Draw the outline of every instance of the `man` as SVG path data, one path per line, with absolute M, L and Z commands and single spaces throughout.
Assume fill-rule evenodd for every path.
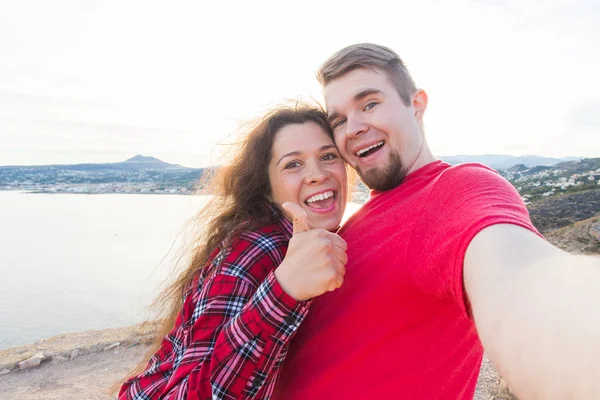
M 293 342 L 274 396 L 278 399 L 472 399 L 484 349 L 520 399 L 597 399 L 600 392 L 600 313 L 595 309 L 600 302 L 600 263 L 595 258 L 567 254 L 543 240 L 530 221 L 527 211 L 517 191 L 494 171 L 476 163 L 452 166 L 435 159 L 424 136 L 424 116 L 428 100 L 425 92 L 417 88 L 400 58 L 387 47 L 364 43 L 342 49 L 323 64 L 317 75 L 323 87 L 328 115 L 340 153 L 373 191 L 370 199 L 338 232 L 348 245 L 346 272 L 341 288 L 313 300 L 312 308 Z

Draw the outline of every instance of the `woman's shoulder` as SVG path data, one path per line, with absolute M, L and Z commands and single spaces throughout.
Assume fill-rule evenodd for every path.
M 259 258 L 266 255 L 285 254 L 291 235 L 282 228 L 279 223 L 273 223 L 255 228 L 245 229 L 233 238 L 230 245 L 231 251 L 250 251 Z
M 291 236 L 291 231 L 288 231 L 285 226 L 283 226 L 282 221 L 275 222 L 257 227 L 247 228 L 243 230 L 233 238 L 232 243 L 242 241 L 249 241 L 260 247 L 262 247 L 264 240 L 268 243 L 271 242 L 275 245 L 287 245 Z
M 290 236 L 277 222 L 256 228 L 248 228 L 243 230 L 230 239 L 228 244 L 222 244 L 212 264 L 216 275 L 221 275 L 250 280 L 253 285 L 259 283 L 284 260 Z

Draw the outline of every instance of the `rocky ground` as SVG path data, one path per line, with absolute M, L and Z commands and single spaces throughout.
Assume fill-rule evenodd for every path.
M 154 326 L 150 325 L 137 325 L 127 327 L 60 335 L 29 345 L 0 350 L 0 399 L 109 399 L 108 388 L 128 373 L 143 355 L 153 335 Z
M 102 400 L 115 399 L 108 392 L 108 388 L 121 380 L 136 364 L 145 353 L 148 341 L 151 337 L 152 327 L 145 327 L 141 331 L 139 326 L 63 335 L 57 336 L 34 344 L 0 351 L 0 399 L 37 400 L 41 399 L 56 400 L 73 400 L 77 399 Z M 484 360 L 477 388 L 475 400 L 505 400 L 514 399 L 503 386 L 501 380 L 493 367 L 488 361 Z
M 0 377 L 0 399 L 38 400 L 42 399 L 53 400 L 79 400 L 83 399 L 96 400 L 114 399 L 117 397 L 109 395 L 108 389 L 117 382 L 131 370 L 136 362 L 142 357 L 147 347 L 138 345 L 130 348 L 122 348 L 79 356 L 74 360 L 57 364 L 47 363 L 39 367 L 9 374 Z
M 590 254 L 595 254 L 600 255 L 600 214 L 597 214 L 596 216 L 550 232 L 545 235 L 547 240 L 566 251 L 577 253 Z

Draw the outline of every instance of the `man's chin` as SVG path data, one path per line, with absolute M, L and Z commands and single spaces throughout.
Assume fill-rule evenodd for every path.
M 373 167 L 363 172 L 358 166 L 356 170 L 361 179 L 369 188 L 380 192 L 390 190 L 400 185 L 406 174 L 405 169 L 402 164 L 400 158 L 396 153 L 392 153 L 390 159 L 385 167 Z

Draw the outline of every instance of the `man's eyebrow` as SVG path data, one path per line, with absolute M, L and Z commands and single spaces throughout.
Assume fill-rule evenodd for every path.
M 327 116 L 327 122 L 331 125 L 334 120 L 337 119 L 340 115 L 337 111 L 333 111 L 332 113 Z
M 370 95 L 377 94 L 381 94 L 382 92 L 381 90 L 373 88 L 368 88 L 359 92 L 353 97 L 353 101 L 356 102 L 361 100 L 366 97 Z M 333 111 L 327 118 L 328 123 L 330 124 L 336 119 L 340 117 L 340 115 L 337 111 Z
M 323 151 L 333 148 L 336 148 L 335 144 L 328 144 L 330 145 L 325 145 L 323 146 L 318 150 Z
M 370 95 L 375 94 L 379 94 L 383 92 L 381 90 L 372 88 L 368 88 L 368 89 L 363 90 L 356 94 L 353 99 L 354 101 L 358 101 Z

